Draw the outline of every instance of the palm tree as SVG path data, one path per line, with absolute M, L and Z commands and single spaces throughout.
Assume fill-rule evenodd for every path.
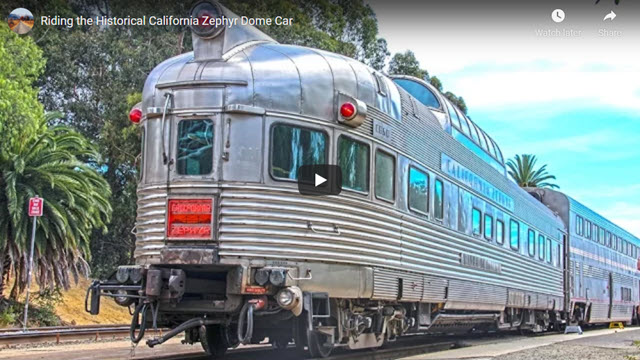
M 79 274 L 88 275 L 88 267 L 90 235 L 95 228 L 105 231 L 111 215 L 110 188 L 94 166 L 87 162 L 98 158 L 96 148 L 81 135 L 67 127 L 46 127 L 61 113 L 48 113 L 37 125 L 32 135 L 23 135 L 21 139 L 15 139 L 0 156 L 0 291 L 3 287 L 11 270 L 16 280 L 10 296 L 14 299 L 25 289 L 27 281 L 26 269 L 28 260 L 31 220 L 27 215 L 28 198 L 38 195 L 44 200 L 44 214 L 38 220 L 34 257 L 34 278 L 41 288 L 52 288 L 58 286 L 68 289 L 71 275 L 76 281 Z
M 509 159 L 507 163 L 509 175 L 514 179 L 519 186 L 524 187 L 555 188 L 559 188 L 559 186 L 553 183 L 550 183 L 549 180 L 556 180 L 555 176 L 548 173 L 546 169 L 547 165 L 546 164 L 537 169 L 536 168 L 537 159 L 535 155 L 523 154 L 522 156 L 516 155 L 514 159 Z

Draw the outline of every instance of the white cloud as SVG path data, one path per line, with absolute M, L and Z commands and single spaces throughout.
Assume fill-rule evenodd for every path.
M 640 238 L 640 205 L 622 201 L 613 203 L 611 206 L 601 211 L 601 215 L 609 219 L 614 223 L 636 236 Z

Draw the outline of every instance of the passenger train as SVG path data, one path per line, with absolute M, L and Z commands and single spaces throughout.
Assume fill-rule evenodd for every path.
M 638 239 L 563 193 L 545 189 L 522 189 L 507 177 L 503 155 L 497 143 L 430 84 L 409 76 L 387 76 L 351 58 L 316 49 L 280 44 L 252 26 L 215 27 L 192 26 L 194 51 L 164 61 L 151 72 L 144 86 L 143 100 L 130 114 L 142 131 L 142 161 L 138 192 L 135 265 L 122 266 L 107 280 L 94 282 L 88 290 L 86 310 L 98 315 L 101 297 L 108 296 L 132 310 L 132 341 L 139 342 L 150 325 L 173 329 L 161 337 L 147 340 L 149 346 L 157 345 L 184 331 L 187 343 L 200 343 L 213 358 L 223 356 L 227 348 L 268 339 L 277 349 L 291 344 L 315 357 L 327 357 L 335 346 L 355 349 L 379 347 L 405 334 L 509 330 L 544 331 L 562 329 L 565 325 L 634 320 L 639 300 Z M 303 197 L 296 186 L 301 165 L 337 164 L 342 169 L 341 194 Z M 192 16 L 238 17 L 220 4 L 204 1 L 193 7 Z

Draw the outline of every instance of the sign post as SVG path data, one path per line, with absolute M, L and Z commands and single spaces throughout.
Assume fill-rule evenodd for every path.
M 29 199 L 28 215 L 33 218 L 32 234 L 31 239 L 29 260 L 27 270 L 27 285 L 25 303 L 24 314 L 23 331 L 26 332 L 27 331 L 28 309 L 30 290 L 32 275 L 34 248 L 36 230 L 37 218 L 43 215 L 43 199 L 36 196 Z

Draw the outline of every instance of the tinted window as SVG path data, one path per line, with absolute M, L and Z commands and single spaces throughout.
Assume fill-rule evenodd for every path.
M 274 126 L 272 134 L 271 163 L 271 167 L 272 175 L 277 178 L 296 180 L 298 176 L 298 168 L 303 165 L 321 164 L 326 163 L 327 152 L 326 145 L 326 135 L 322 132 L 281 124 Z
M 617 242 L 618 246 L 617 245 L 618 251 L 622 252 L 622 240 L 621 238 L 617 238 Z
M 428 186 L 429 178 L 427 174 L 413 167 L 410 167 L 409 174 L 409 192 L 408 196 L 409 200 L 409 207 L 413 210 L 424 213 L 428 213 Z
M 459 129 L 461 129 L 460 119 L 459 118 L 456 112 L 453 107 L 449 102 L 450 101 L 445 100 L 445 103 L 447 106 L 448 111 L 453 125 Z
M 529 229 L 528 232 L 528 252 L 530 256 L 535 256 L 535 233 L 533 230 Z
M 484 221 L 484 235 L 487 240 L 491 240 L 493 235 L 493 218 L 489 215 L 485 214 Z
M 551 244 L 551 240 L 549 239 L 547 239 L 546 244 L 546 261 L 549 263 L 551 263 L 551 253 L 552 249 Z
M 511 220 L 510 223 L 510 247 L 515 250 L 519 250 L 519 224 L 516 220 Z
M 434 215 L 436 219 L 443 219 L 444 203 L 443 197 L 444 195 L 444 189 L 443 182 L 436 178 L 434 186 Z
M 456 112 L 460 120 L 462 127 L 462 132 L 468 136 L 469 137 L 471 137 L 471 134 L 469 122 L 456 108 Z
M 375 193 L 378 198 L 394 201 L 395 177 L 395 160 L 393 156 L 378 150 L 376 153 L 375 164 L 376 168 L 375 183 Z
M 213 122 L 208 119 L 198 119 L 196 120 L 184 120 L 179 123 L 178 128 L 177 157 L 176 169 L 178 174 L 183 175 L 204 175 L 212 172 L 213 160 Z
M 578 235 L 582 235 L 583 231 L 583 218 L 579 216 L 576 216 L 576 228 L 575 230 Z
M 342 187 L 345 188 L 363 192 L 368 192 L 369 188 L 369 146 L 363 143 L 341 136 L 338 142 L 338 164 L 342 170 Z
M 599 233 L 598 238 L 599 236 L 599 241 L 601 244 L 605 244 L 605 233 L 604 229 L 600 227 L 599 229 Z
M 503 244 L 504 242 L 504 222 L 500 220 L 496 220 L 496 240 L 499 244 Z
M 612 242 L 611 246 L 613 250 L 617 250 L 618 246 L 617 245 L 617 237 L 614 235 L 612 235 Z
M 540 260 L 543 260 L 544 259 L 545 249 L 545 238 L 543 235 L 539 235 L 538 240 L 538 256 Z
M 406 79 L 394 79 L 394 82 L 405 90 L 424 105 L 435 108 L 440 108 L 441 106 L 436 96 L 429 89 L 422 85 L 414 81 Z
M 479 236 L 481 233 L 481 214 L 480 210 L 473 208 L 472 211 L 472 229 L 473 235 L 475 235 Z
M 556 265 L 559 267 L 563 266 L 562 265 L 562 257 L 561 248 L 560 244 L 556 244 L 557 252 L 557 258 Z
M 608 230 L 606 233 L 606 240 L 605 244 L 607 247 L 611 247 L 611 234 Z
M 587 219 L 585 222 L 585 231 L 584 235 L 587 239 L 591 239 L 591 224 Z

